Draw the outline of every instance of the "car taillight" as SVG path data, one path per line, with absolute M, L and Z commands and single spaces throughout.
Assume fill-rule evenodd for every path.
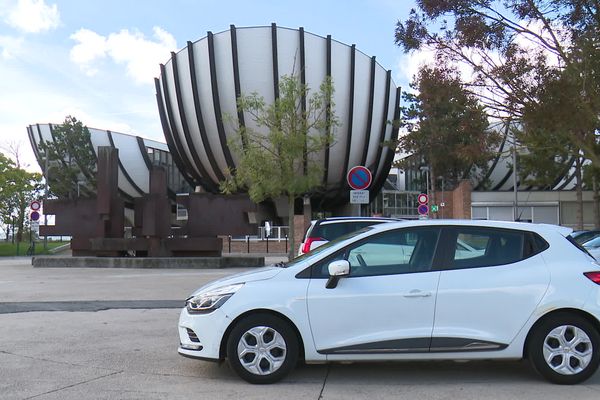
M 597 284 L 600 285 L 600 271 L 596 271 L 592 272 L 588 272 L 584 273 L 585 276 L 592 281 Z
M 320 237 L 310 237 L 308 238 L 307 238 L 303 246 L 302 250 L 303 254 L 310 252 L 311 248 L 311 244 L 316 241 L 325 241 L 327 240 Z

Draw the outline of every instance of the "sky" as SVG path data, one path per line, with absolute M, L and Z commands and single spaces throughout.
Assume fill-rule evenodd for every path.
M 406 89 L 424 54 L 406 55 L 394 44 L 394 29 L 397 21 L 407 18 L 414 1 L 390 0 L 222 0 L 217 1 L 199 0 L 0 0 L 0 148 L 19 147 L 23 164 L 30 170 L 39 170 L 29 143 L 26 126 L 37 123 L 62 123 L 66 115 L 72 115 L 90 127 L 136 135 L 164 142 L 155 96 L 154 79 L 159 73 L 159 64 L 169 61 L 170 52 L 182 49 L 188 40 L 193 42 L 206 36 L 207 30 L 215 33 L 227 30 L 232 23 L 238 27 L 276 24 L 282 27 L 296 28 L 304 27 L 305 31 L 324 36 L 331 34 L 333 39 L 348 44 L 356 44 L 357 49 L 370 56 L 375 56 L 384 69 L 390 69 L 396 85 Z

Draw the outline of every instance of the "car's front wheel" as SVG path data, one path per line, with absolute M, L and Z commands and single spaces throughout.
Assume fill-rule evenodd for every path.
M 564 313 L 560 313 L 549 317 L 535 328 L 529 341 L 528 354 L 534 369 L 551 382 L 562 384 L 574 384 L 584 381 L 593 375 L 600 365 L 600 334 L 593 325 L 580 316 Z
M 240 377 L 251 383 L 260 384 L 273 383 L 285 377 L 295 366 L 298 359 L 299 348 L 297 336 L 288 322 L 275 316 L 267 314 L 255 314 L 244 318 L 235 325 L 228 338 L 227 345 L 227 355 L 230 366 Z

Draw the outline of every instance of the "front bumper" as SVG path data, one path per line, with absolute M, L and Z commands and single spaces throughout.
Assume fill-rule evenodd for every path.
M 178 351 L 181 356 L 206 360 L 217 361 L 221 360 L 220 353 L 221 341 L 224 333 L 230 321 L 224 313 L 218 309 L 208 314 L 192 314 L 188 313 L 187 309 L 183 308 L 180 314 L 178 327 L 180 343 Z

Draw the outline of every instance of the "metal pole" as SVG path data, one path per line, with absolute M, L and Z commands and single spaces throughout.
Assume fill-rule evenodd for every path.
M 514 221 L 517 221 L 518 217 L 518 200 L 517 177 L 517 166 L 516 143 L 516 138 L 513 132 L 513 146 L 512 150 L 513 166 L 513 175 L 514 197 Z
M 49 158 L 47 152 L 48 154 L 47 148 L 45 151 L 45 184 L 45 189 L 44 193 L 43 202 L 42 204 L 45 205 L 45 204 L 46 199 L 47 201 L 49 188 L 48 179 L 49 172 L 48 167 Z M 47 217 L 46 210 L 44 210 L 44 225 L 46 226 L 48 225 L 48 221 Z M 44 238 L 44 250 L 47 250 L 47 235 L 45 235 Z
M 442 188 L 441 199 L 441 212 L 442 220 L 444 217 L 444 210 L 445 206 L 444 201 L 444 177 L 442 177 L 442 183 L 441 190 Z

